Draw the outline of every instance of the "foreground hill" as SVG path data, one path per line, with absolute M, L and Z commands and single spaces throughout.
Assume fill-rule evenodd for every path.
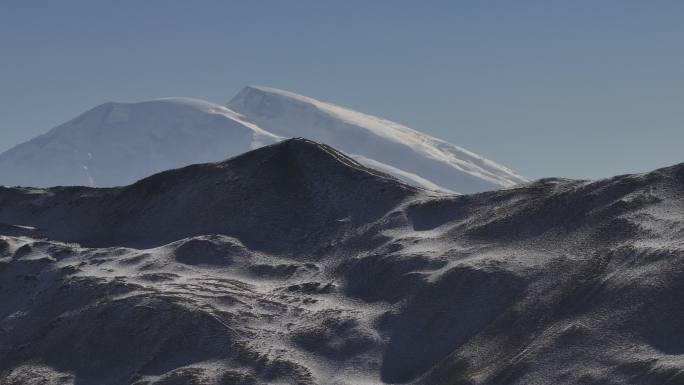
M 361 163 L 394 175 L 413 185 L 436 190 L 466 192 L 482 191 L 509 187 L 527 180 L 508 169 L 466 150 L 398 124 L 284 91 L 260 87 L 246 87 L 233 99 L 228 107 L 190 98 L 171 98 L 135 103 L 105 103 L 51 130 L 47 133 L 0 154 L 0 185 L 15 185 L 41 187 L 72 185 L 108 187 L 126 185 L 159 172 L 192 164 L 219 161 L 291 137 L 304 137 L 334 146 L 351 155 Z
M 129 186 L 117 188 L 0 188 L 0 369 L 0 383 L 7 384 L 412 384 L 684 384 L 684 299 L 681 295 L 684 269 L 684 165 L 592 182 L 546 179 L 512 189 L 462 196 L 447 195 L 410 187 L 388 175 L 365 167 L 330 147 L 299 139 L 281 142 L 220 163 L 197 165 L 158 174 Z

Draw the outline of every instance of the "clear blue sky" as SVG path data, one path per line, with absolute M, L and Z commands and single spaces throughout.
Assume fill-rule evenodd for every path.
M 43 132 L 104 101 L 136 101 L 166 96 L 191 96 L 224 103 L 245 84 L 261 84 L 286 89 L 398 121 L 470 149 L 509 166 L 530 177 L 556 176 L 590 178 L 651 169 L 684 161 L 684 1 L 305 1 L 16 1 L 0 1 L 0 151 Z

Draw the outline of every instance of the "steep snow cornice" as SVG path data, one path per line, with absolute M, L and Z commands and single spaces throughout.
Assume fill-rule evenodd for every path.
M 247 86 L 228 103 L 228 107 L 250 119 L 262 128 L 281 136 L 300 136 L 331 145 L 363 160 L 367 158 L 389 166 L 387 169 L 396 168 L 428 180 L 448 190 L 468 193 L 491 189 L 510 187 L 528 180 L 509 169 L 460 147 L 440 140 L 397 123 L 290 92 L 262 86 Z

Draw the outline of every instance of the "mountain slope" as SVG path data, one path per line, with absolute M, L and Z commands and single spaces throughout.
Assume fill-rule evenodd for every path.
M 330 145 L 354 156 L 359 156 L 359 160 L 367 159 L 396 168 L 429 181 L 446 190 L 468 193 L 513 186 L 527 180 L 507 168 L 462 148 L 396 123 L 289 92 L 267 87 L 250 86 L 245 88 L 227 104 L 229 108 L 243 115 L 264 129 L 283 137 L 304 137 Z M 413 178 L 407 176 L 406 181 L 417 183 Z
M 46 236 L 66 242 L 75 242 L 98 247 L 117 245 L 151 247 L 195 235 L 222 233 L 238 237 L 252 248 L 272 250 L 295 250 L 309 241 L 317 243 L 322 241 L 311 235 L 324 236 L 330 232 L 337 234 L 338 229 L 356 227 L 379 215 L 415 189 L 399 183 L 394 178 L 363 166 L 335 150 L 304 139 L 293 139 L 241 155 L 224 162 L 193 165 L 151 176 L 127 187 L 104 189 L 71 187 L 48 190 L 33 189 L 10 189 L 0 200 L 0 223 L 17 223 L 42 229 Z
M 463 385 L 530 384 L 684 384 L 684 300 L 681 295 L 684 274 L 684 164 L 646 173 L 593 181 L 546 179 L 517 188 L 462 196 L 439 194 L 407 186 L 394 178 L 365 167 L 329 147 L 300 139 L 277 143 L 220 163 L 192 166 L 155 175 L 130 186 L 118 188 L 0 188 L 0 274 L 0 384 L 178 384 L 459 384 Z
M 184 98 L 169 98 L 137 103 L 107 103 L 99 106 L 33 140 L 17 146 L 0 155 L 0 184 L 9 185 L 40 186 L 68 185 L 109 186 L 123 185 L 164 170 L 192 164 L 221 160 L 281 139 L 244 120 L 237 114 L 224 107 L 200 100 Z
M 0 185 L 16 185 L 42 187 L 61 185 L 80 185 L 106 187 L 126 185 L 158 172 L 191 164 L 219 161 L 286 138 L 304 137 L 335 146 L 350 154 L 361 163 L 390 173 L 413 185 L 435 190 L 469 192 L 505 188 L 526 180 L 511 171 L 467 151 L 397 124 L 282 91 L 263 88 L 247 87 L 234 98 L 229 108 L 196 99 L 170 98 L 138 103 L 108 103 L 97 107 L 33 140 L 19 145 L 0 155 Z

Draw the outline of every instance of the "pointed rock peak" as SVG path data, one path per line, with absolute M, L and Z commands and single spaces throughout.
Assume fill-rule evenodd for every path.
M 336 183 L 349 184 L 360 179 L 367 180 L 374 180 L 398 186 L 402 189 L 415 190 L 413 187 L 406 185 L 393 176 L 365 166 L 343 153 L 327 145 L 303 138 L 291 138 L 244 154 L 220 163 L 221 167 L 242 168 L 249 166 L 259 165 L 262 176 L 264 171 L 275 173 L 274 177 L 281 178 L 288 175 L 292 177 L 296 176 L 313 180 L 317 179 L 323 181 L 341 177 Z
M 240 185 L 241 194 L 257 193 L 266 189 L 284 193 L 288 191 L 325 191 L 329 194 L 346 194 L 359 189 L 375 187 L 382 189 L 394 190 L 400 195 L 417 193 L 419 189 L 404 183 L 390 175 L 363 165 L 332 147 L 302 138 L 292 138 L 248 152 L 221 162 L 191 165 L 183 168 L 166 171 L 141 180 L 126 189 L 158 192 L 175 189 L 181 185 L 195 186 L 208 180 L 215 180 L 222 185 L 230 181 L 230 185 Z
M 22 218 L 21 223 L 43 229 L 50 238 L 92 246 L 109 246 L 154 247 L 191 236 L 207 234 L 222 234 L 234 237 L 252 248 L 282 252 L 296 250 L 309 242 L 317 243 L 378 219 L 406 200 L 423 192 L 391 177 L 365 167 L 330 147 L 309 140 L 297 138 L 257 149 L 223 162 L 198 164 L 157 174 L 125 187 L 110 189 L 85 189 L 81 188 L 44 190 L 46 197 L 39 210 L 31 208 L 34 197 L 20 191 L 9 201 L 0 199 L 4 207 L 13 207 L 0 213 L 0 222 L 13 223 L 7 219 Z M 77 205 L 72 202 L 78 196 Z

